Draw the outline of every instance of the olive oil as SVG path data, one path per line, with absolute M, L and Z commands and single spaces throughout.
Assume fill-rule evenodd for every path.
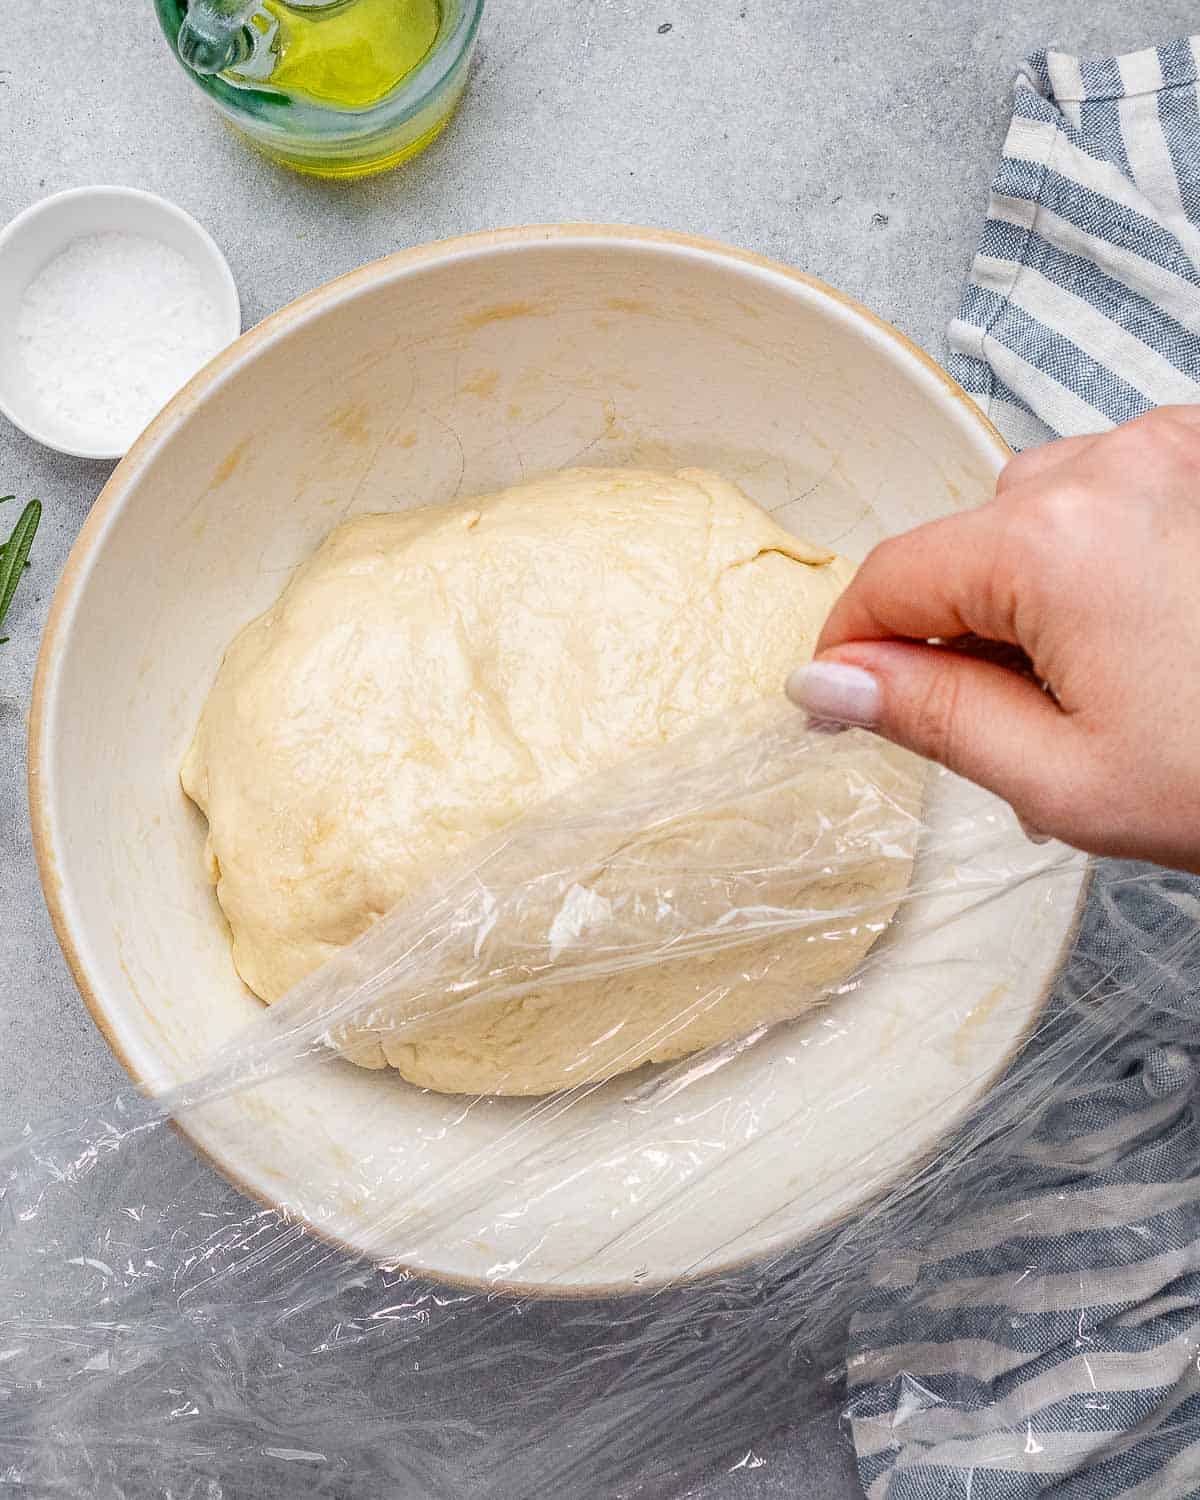
M 385 98 L 420 64 L 435 42 L 441 20 L 439 0 L 338 0 L 322 5 L 291 4 L 286 0 L 263 0 L 249 24 L 258 35 L 252 58 L 230 70 L 230 81 L 248 82 L 323 106 L 351 110 L 365 108 Z
M 164 32 L 185 68 L 227 120 L 254 147 L 273 160 L 298 171 L 329 178 L 350 179 L 390 169 L 423 151 L 445 128 L 465 89 L 485 0 L 154 0 Z M 438 66 L 422 66 L 436 56 Z

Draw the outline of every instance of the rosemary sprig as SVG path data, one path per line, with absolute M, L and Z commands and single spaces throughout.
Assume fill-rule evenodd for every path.
M 11 534 L 0 550 L 0 625 L 2 625 L 28 561 L 29 552 L 40 521 L 42 509 L 40 500 L 34 499 L 26 504 Z M 2 636 L 0 643 L 7 642 L 8 636 Z M 15 498 L 8 495 L 5 499 Z

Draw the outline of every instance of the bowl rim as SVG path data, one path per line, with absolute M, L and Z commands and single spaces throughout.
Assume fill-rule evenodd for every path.
M 0 228 L 0 265 L 15 239 L 35 222 L 71 203 L 123 200 L 140 202 L 156 213 L 183 226 L 194 242 L 198 253 L 217 274 L 223 298 L 217 310 L 224 351 L 241 335 L 241 308 L 238 288 L 226 257 L 208 230 L 183 208 L 163 196 L 144 189 L 116 184 L 90 184 L 56 192 L 34 201 Z M 24 434 L 42 446 L 67 455 L 93 461 L 116 461 L 133 447 L 103 445 L 70 445 L 50 437 L 25 415 L 19 415 L 0 393 L 0 413 Z M 59 242 L 58 250 L 64 249 L 77 234 Z
M 254 351 L 267 348 L 294 327 L 352 295 L 427 265 L 473 254 L 545 244 L 604 243 L 657 247 L 758 269 L 786 278 L 815 300 L 831 303 L 936 380 L 944 396 L 964 408 L 1003 462 L 1013 453 L 997 429 L 962 387 L 911 339 L 852 297 L 805 272 L 756 253 L 700 236 L 653 228 L 607 223 L 559 223 L 486 230 L 430 242 L 374 260 L 327 282 L 280 308 L 219 353 L 178 392 L 140 435 L 101 490 L 72 547 L 54 593 L 38 653 L 28 723 L 28 799 L 33 844 L 43 894 L 58 943 L 93 1022 L 138 1091 L 152 1098 L 154 1091 L 121 1046 L 98 988 L 94 987 L 70 923 L 55 847 L 50 793 L 48 725 L 58 666 L 88 573 L 109 526 L 152 457 L 198 405 Z M 554 1286 L 543 1283 L 494 1282 L 412 1266 L 411 1274 L 484 1293 L 549 1300 L 605 1299 L 647 1293 L 738 1272 L 759 1261 L 772 1262 L 788 1250 L 770 1247 L 661 1282 Z M 1091 861 L 1082 873 L 1078 903 L 1065 931 L 1061 949 L 1027 1028 L 998 1062 L 991 1081 L 1001 1076 L 1024 1046 L 1044 1010 L 1056 978 L 1076 938 L 1091 881 Z M 247 1184 L 230 1164 L 214 1155 L 181 1121 L 169 1121 L 195 1151 L 242 1194 L 272 1210 L 285 1211 L 281 1202 Z M 895 1174 L 825 1226 L 827 1230 L 868 1209 L 895 1179 Z M 363 1253 L 345 1239 L 305 1219 L 306 1226 L 321 1239 L 355 1255 Z M 906 1164 L 902 1170 L 918 1171 L 937 1143 Z

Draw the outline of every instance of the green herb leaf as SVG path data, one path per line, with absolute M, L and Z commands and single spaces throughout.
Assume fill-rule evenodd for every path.
M 0 562 L 0 625 L 3 622 L 27 564 L 29 552 L 41 518 L 42 507 L 40 500 L 34 499 L 26 504 L 10 536 L 5 544 Z

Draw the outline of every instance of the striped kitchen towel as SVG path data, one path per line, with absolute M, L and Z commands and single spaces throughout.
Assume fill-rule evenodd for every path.
M 985 226 L 958 317 L 950 328 L 951 372 L 980 403 L 1013 446 L 1020 448 L 1057 436 L 1099 432 L 1164 404 L 1200 402 L 1200 37 L 1115 59 L 1083 61 L 1054 51 L 1036 54 L 1017 79 L 1014 115 L 991 191 Z
M 849 1413 L 861 1478 L 870 1500 L 1176 1500 L 1200 1496 L 1200 880 L 1104 861 L 1046 1031 L 1020 1060 L 1014 1088 L 1038 1096 L 1039 1048 L 1061 1047 L 1066 1032 L 1098 1031 L 1087 1065 L 1040 1096 L 1047 1101 L 959 1178 L 946 1175 L 943 1227 L 879 1260 L 871 1291 L 852 1321 L 848 1351 Z M 1057 436 L 1100 432 L 1162 404 L 1200 401 L 1200 41 L 1193 39 L 1115 59 L 1088 61 L 1045 51 L 1032 58 L 1018 79 L 1013 120 L 994 181 L 983 236 L 951 335 L 951 370 L 1017 449 Z M 1099 1018 L 1135 1014 L 1142 1018 L 1127 1034 Z
M 1200 1495 L 1200 880 L 1132 863 L 1099 864 L 1077 942 L 1038 1034 L 937 1163 L 914 1186 L 920 1227 L 877 1257 L 870 1285 L 851 1322 L 847 1366 L 850 1425 L 867 1500 L 1189 1500 Z

